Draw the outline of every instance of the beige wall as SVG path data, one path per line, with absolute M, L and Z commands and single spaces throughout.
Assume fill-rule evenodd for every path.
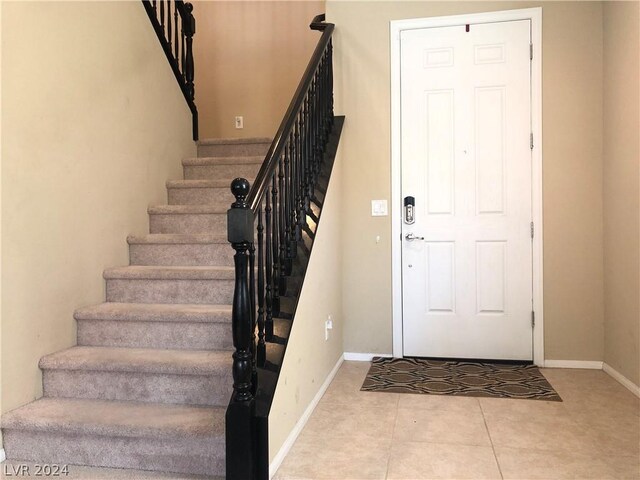
M 8 2 L 3 4 L 2 31 L 2 306 L 2 410 L 7 411 L 41 396 L 40 356 L 75 344 L 75 323 L 71 315 L 76 307 L 103 301 L 104 296 L 103 267 L 127 264 L 126 234 L 141 234 L 147 232 L 147 204 L 165 201 L 164 181 L 180 175 L 180 158 L 195 154 L 189 111 L 140 2 L 128 2 Z
M 234 1 L 196 2 L 194 10 L 197 21 L 197 31 L 194 42 L 196 77 L 196 101 L 199 111 L 201 138 L 230 137 L 274 136 L 321 33 L 309 29 L 308 25 L 314 16 L 324 12 L 324 1 Z M 235 129 L 234 120 L 236 115 L 244 116 L 244 129 Z
M 639 139 L 640 126 L 639 69 L 639 4 L 635 2 L 605 2 L 604 10 L 604 236 L 605 326 L 605 342 L 604 361 L 637 385 L 640 385 L 640 352 L 639 265 L 640 261 L 639 226 L 639 160 L 640 156 Z
M 342 148 L 339 147 L 311 256 L 296 312 L 296 317 L 288 344 L 284 363 L 279 378 L 276 392 L 269 417 L 269 440 L 270 462 L 272 462 L 290 433 L 315 396 L 343 353 L 343 335 L 342 296 L 340 285 L 342 254 L 340 248 L 340 221 L 342 206 Z M 325 341 L 325 320 L 332 315 L 333 325 L 328 341 Z
M 546 359 L 603 360 L 603 294 L 602 159 L 602 3 L 590 2 L 349 2 L 327 0 L 327 19 L 336 23 L 335 46 L 336 112 L 346 115 L 347 123 L 343 136 L 344 174 L 344 204 L 350 207 L 349 215 L 342 215 L 343 249 L 343 287 L 345 326 L 345 351 L 387 353 L 392 352 L 390 217 L 370 217 L 370 199 L 390 198 L 390 103 L 389 20 L 543 6 L 544 277 L 545 351 Z

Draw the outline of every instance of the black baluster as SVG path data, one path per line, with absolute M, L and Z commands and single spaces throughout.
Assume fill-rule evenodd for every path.
M 285 226 L 285 242 L 284 273 L 288 276 L 290 276 L 292 272 L 292 262 L 293 258 L 292 249 L 292 235 L 291 231 L 292 219 L 291 215 L 292 211 L 292 189 L 291 174 L 293 151 L 293 131 L 289 136 L 285 152 L 284 166 L 285 192 L 285 216 L 284 220 Z
M 313 198 L 314 188 L 317 180 L 318 170 L 318 150 L 317 127 L 317 107 L 316 103 L 317 97 L 317 76 L 314 76 L 311 89 L 310 98 L 312 125 L 311 132 L 311 180 L 310 199 Z
M 249 259 L 249 284 L 251 307 L 251 318 L 252 322 L 251 329 L 251 343 L 252 365 L 252 393 L 255 397 L 257 386 L 257 360 L 256 337 L 256 301 L 255 297 L 256 293 L 255 288 L 255 246 L 253 241 L 249 249 L 250 254 Z
M 304 106 L 303 105 L 300 116 L 300 120 L 299 157 L 298 186 L 298 205 L 297 220 L 298 240 L 303 242 L 303 231 L 306 220 L 306 209 L 305 205 L 306 185 L 305 167 L 306 145 L 306 119 Z
M 306 215 L 310 208 L 310 203 L 312 192 L 312 121 L 310 109 L 310 96 L 308 92 L 305 101 L 306 132 L 305 145 L 305 190 L 304 194 L 305 196 L 304 203 L 305 223 L 306 225 Z
M 172 25 L 171 4 L 171 0 L 167 0 L 167 37 L 169 49 L 170 53 L 172 49 Z
M 194 16 L 192 15 L 193 5 L 188 2 L 184 4 L 187 14 L 187 18 L 183 20 L 183 29 L 186 39 L 186 64 L 184 67 L 186 86 L 188 96 L 192 101 L 195 97 L 194 82 L 194 70 L 193 47 L 193 36 L 195 32 L 196 25 Z
M 252 212 L 246 201 L 249 190 L 249 181 L 239 178 L 232 182 L 231 190 L 236 199 L 228 211 L 228 239 L 234 249 L 235 283 L 232 310 L 232 325 L 234 350 L 233 357 L 233 393 L 226 414 L 226 479 L 244 479 L 255 478 L 256 470 L 256 456 L 255 401 L 252 392 L 252 371 L 251 332 L 252 322 L 250 292 L 247 275 L 248 269 L 248 258 L 247 253 L 253 241 L 253 223 Z
M 334 109 L 333 86 L 333 66 L 332 57 L 333 59 L 332 51 L 333 53 L 332 39 L 330 39 L 328 44 L 329 58 L 329 75 L 328 73 L 330 88 L 329 86 L 330 98 L 330 122 L 331 128 L 333 128 L 334 118 Z
M 265 246 L 266 252 L 266 263 L 265 267 L 266 285 L 266 293 L 265 298 L 266 308 L 265 331 L 265 336 L 267 341 L 271 341 L 273 338 L 273 290 L 272 259 L 272 242 L 273 240 L 271 215 L 272 211 L 271 206 L 270 188 L 267 188 L 265 194 L 265 215 L 266 237 L 266 242 Z
M 272 244 L 273 248 L 273 278 L 272 285 L 273 291 L 272 308 L 273 316 L 277 316 L 280 312 L 280 277 L 279 275 L 280 269 L 279 238 L 279 201 L 276 175 L 275 171 L 272 180 L 272 186 L 271 190 L 272 194 L 272 203 L 273 209 L 272 220 L 273 224 L 272 229 L 273 240 Z
M 265 293 L 264 252 L 264 229 L 262 216 L 263 212 L 261 204 L 258 213 L 257 237 L 258 243 L 258 316 L 257 320 L 258 330 L 257 365 L 260 367 L 264 367 L 266 360 L 265 327 L 264 307 Z
M 174 27 L 175 25 L 174 32 L 174 57 L 176 62 L 180 61 L 179 52 L 179 30 L 178 25 L 179 15 L 178 11 L 177 0 L 174 4 Z
M 181 64 L 180 71 L 182 74 L 183 80 L 184 78 L 186 82 L 186 75 L 185 71 L 186 61 L 186 37 L 184 33 L 184 28 L 185 22 L 183 18 L 182 22 L 181 38 Z
M 165 18 L 164 3 L 165 0 L 160 0 L 160 23 L 162 28 L 163 34 L 165 31 L 165 26 L 164 22 Z
M 278 178 L 279 200 L 279 206 L 278 210 L 279 216 L 279 276 L 279 295 L 286 295 L 286 245 L 288 241 L 286 234 L 286 213 L 285 215 L 286 203 L 285 176 L 283 162 L 286 158 L 287 149 L 286 144 L 278 163 Z
M 295 236 L 296 242 L 302 241 L 302 225 L 300 215 L 302 200 L 302 159 L 302 114 L 298 113 L 296 124 L 295 137 L 295 145 L 296 154 L 295 161 L 296 165 L 295 180 L 295 187 L 296 193 L 295 200 Z
M 291 215 L 291 242 L 292 260 L 297 257 L 297 242 L 299 238 L 297 228 L 297 201 L 298 197 L 297 166 L 299 130 L 299 116 L 296 117 L 293 133 L 292 149 L 293 153 L 291 159 L 291 181 L 292 185 L 291 206 L 290 217 Z
M 319 82 L 318 72 L 316 71 L 314 78 L 314 88 L 312 94 L 312 101 L 313 131 L 312 137 L 313 141 L 313 177 L 312 192 L 317 181 L 319 173 L 320 159 L 319 153 L 321 148 L 319 136 L 319 120 L 318 116 L 319 108 L 318 102 Z

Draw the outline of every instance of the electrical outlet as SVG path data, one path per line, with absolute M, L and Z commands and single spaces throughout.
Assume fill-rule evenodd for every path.
M 325 322 L 325 341 L 328 341 L 329 337 L 329 330 L 332 330 L 333 328 L 332 316 L 330 315 L 328 315 L 328 317 L 326 321 Z
M 243 116 L 236 116 L 235 119 L 235 128 L 238 129 L 243 129 Z

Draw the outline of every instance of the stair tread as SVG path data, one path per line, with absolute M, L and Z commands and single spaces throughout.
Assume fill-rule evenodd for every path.
M 147 234 L 143 235 L 128 235 L 127 240 L 128 244 L 212 244 L 228 243 L 227 235 L 204 234 Z
M 226 138 L 218 138 L 202 139 L 197 142 L 198 145 L 209 145 L 246 144 L 267 143 L 271 143 L 274 139 L 267 137 L 251 137 L 243 138 L 231 137 Z
M 263 164 L 265 157 L 263 156 L 211 156 L 207 157 L 194 157 L 183 159 L 181 164 L 184 166 L 198 166 L 221 165 L 235 165 L 258 164 Z
M 72 434 L 89 434 L 107 436 L 134 437 L 217 437 L 223 442 L 225 409 L 217 407 L 203 407 L 103 400 L 54 398 L 43 398 L 2 415 L 2 429 L 18 429 L 34 431 L 48 431 Z
M 230 322 L 232 305 L 183 304 L 151 304 L 106 302 L 100 304 L 77 309 L 74 314 L 75 320 L 101 320 L 134 321 L 177 322 L 222 323 Z
M 161 280 L 206 280 L 210 279 L 221 280 L 235 279 L 235 269 L 231 266 L 147 266 L 129 265 L 131 266 L 114 267 L 105 269 L 103 276 L 106 280 L 113 279 Z
M 148 207 L 148 213 L 151 214 L 226 214 L 230 206 L 218 206 L 210 204 L 200 205 L 197 204 L 193 205 L 168 205 L 165 204 L 161 205 L 152 205 Z
M 42 357 L 39 364 L 41 369 L 60 370 L 106 371 L 113 372 L 139 372 L 161 374 L 202 375 L 211 374 L 222 375 L 226 376 L 231 374 L 231 352 L 227 351 L 201 350 L 176 350 L 114 347 L 76 346 L 59 352 Z
M 166 182 L 166 187 L 169 188 L 224 188 L 229 189 L 229 195 L 231 195 L 230 187 L 233 177 L 228 179 L 197 179 L 175 180 L 170 180 Z

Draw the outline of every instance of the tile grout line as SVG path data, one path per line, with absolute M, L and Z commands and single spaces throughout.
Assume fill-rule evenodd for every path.
M 501 466 L 499 461 L 495 450 L 495 446 L 489 429 L 487 423 L 482 404 L 478 398 L 478 404 L 480 408 L 483 419 L 484 425 L 491 443 L 491 445 L 494 456 L 495 461 L 498 468 L 501 480 L 505 478 L 502 472 Z
M 391 440 L 388 453 L 386 470 L 384 480 L 388 480 L 391 453 L 393 449 L 394 443 L 394 438 L 397 425 L 397 421 L 399 413 L 399 403 L 400 397 L 398 394 L 397 400 L 396 407 L 395 405 L 396 413 L 394 423 L 391 435 Z

